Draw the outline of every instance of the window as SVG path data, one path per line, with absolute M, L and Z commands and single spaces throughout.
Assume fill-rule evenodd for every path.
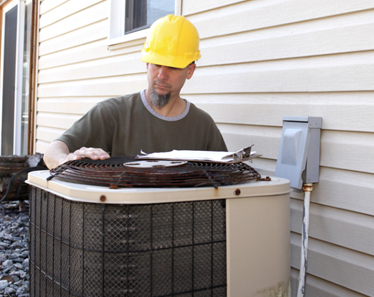
M 174 14 L 174 0 L 126 0 L 125 30 L 125 34 L 147 28 L 156 20 L 168 14 Z
M 132 46 L 138 42 L 143 43 L 148 31 L 148 29 L 153 22 L 159 18 L 168 14 L 172 14 L 181 15 L 181 0 L 111 0 L 110 5 L 110 16 L 109 18 L 110 28 L 108 40 L 109 50 L 128 46 Z
M 29 117 L 29 103 L 30 97 L 29 90 L 31 25 L 32 9 L 32 0 L 23 1 L 13 0 L 8 2 L 2 7 L 2 37 L 0 43 L 1 52 L 0 85 L 0 155 L 24 155 L 28 153 Z

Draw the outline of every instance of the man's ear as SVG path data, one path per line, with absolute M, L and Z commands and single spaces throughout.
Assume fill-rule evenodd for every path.
M 187 77 L 185 78 L 190 79 L 192 77 L 196 68 L 196 63 L 193 63 L 187 66 L 188 68 L 188 70 Z

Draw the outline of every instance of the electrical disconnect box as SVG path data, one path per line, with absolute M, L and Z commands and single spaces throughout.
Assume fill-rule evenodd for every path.
M 283 119 L 283 126 L 280 147 L 275 172 L 275 176 L 282 177 L 290 180 L 291 187 L 297 189 L 302 189 L 304 183 L 315 183 L 319 181 L 320 138 L 322 123 L 322 117 L 286 116 Z

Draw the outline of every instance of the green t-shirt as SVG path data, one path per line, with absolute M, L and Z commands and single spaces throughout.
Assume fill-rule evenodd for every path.
M 84 146 L 89 147 L 101 148 L 114 156 L 136 156 L 142 151 L 146 153 L 159 152 L 165 152 L 173 150 L 196 150 L 227 151 L 225 143 L 220 132 L 211 117 L 206 113 L 188 101 L 185 111 L 177 117 L 165 117 L 154 111 L 147 101 L 143 92 L 109 99 L 99 103 L 89 111 L 61 136 L 57 139 L 67 144 L 71 153 Z

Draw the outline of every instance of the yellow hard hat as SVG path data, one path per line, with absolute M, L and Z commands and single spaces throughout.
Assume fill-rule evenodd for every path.
M 199 38 L 198 31 L 192 23 L 183 16 L 168 15 L 157 20 L 152 24 L 141 54 L 141 60 L 144 62 L 160 65 L 179 68 L 184 68 L 194 61 L 199 59 L 201 57 L 199 49 Z

